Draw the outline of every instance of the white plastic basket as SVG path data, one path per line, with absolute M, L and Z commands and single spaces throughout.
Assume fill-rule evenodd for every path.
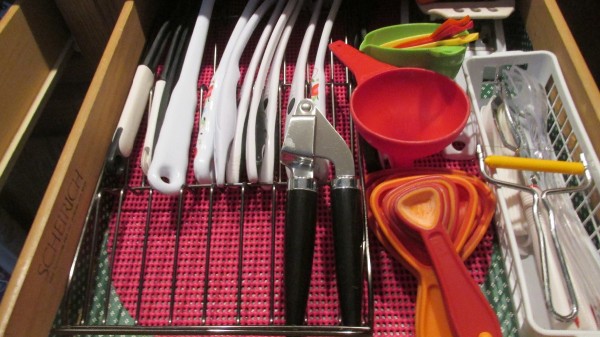
M 483 145 L 485 152 L 491 155 L 496 149 L 492 149 L 482 121 L 482 111 L 490 101 L 490 95 L 484 91 L 494 84 L 499 68 L 518 66 L 524 69 L 544 86 L 551 105 L 549 118 L 554 124 L 550 130 L 556 157 L 568 161 L 579 161 L 579 153 L 585 154 L 592 177 L 591 187 L 570 197 L 578 200 L 578 213 L 583 226 L 589 235 L 587 244 L 594 249 L 596 256 L 600 255 L 598 250 L 600 245 L 600 188 L 596 182 L 600 182 L 599 162 L 575 107 L 554 54 L 546 51 L 537 51 L 527 52 L 518 51 L 497 53 L 485 56 L 475 56 L 465 61 L 463 66 L 468 90 L 477 119 L 479 143 Z M 581 337 L 600 336 L 600 330 L 578 330 L 562 329 L 550 324 L 546 308 L 540 279 L 537 272 L 534 257 L 524 257 L 518 243 L 522 240 L 514 233 L 520 224 L 515 223 L 514 208 L 507 203 L 513 191 L 503 187 L 497 189 L 498 197 L 498 204 L 496 216 L 498 235 L 511 288 L 511 293 L 519 327 L 520 336 L 566 336 Z M 566 181 L 574 177 L 566 176 Z

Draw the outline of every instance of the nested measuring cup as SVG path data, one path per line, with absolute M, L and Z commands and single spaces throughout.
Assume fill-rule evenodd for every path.
M 410 192 L 433 180 L 457 187 L 451 203 L 446 202 L 445 206 L 456 207 L 456 219 L 445 223 L 454 250 L 460 254 L 460 258 L 464 260 L 471 254 L 487 230 L 494 210 L 495 199 L 489 188 L 478 179 L 461 174 L 435 170 L 401 172 L 390 174 L 383 173 L 370 178 L 368 182 L 368 191 L 371 208 L 371 226 L 378 238 L 390 253 L 407 267 L 419 280 L 416 310 L 416 330 L 418 336 L 437 336 L 456 335 L 451 332 L 451 326 L 460 331 L 466 331 L 459 326 L 466 321 L 456 316 L 456 312 L 448 319 L 447 311 L 452 314 L 452 310 L 446 309 L 448 303 L 444 301 L 438 279 L 431 260 L 424 248 L 423 243 L 419 243 L 419 236 L 399 223 L 393 209 L 396 197 Z M 480 330 L 475 331 L 489 332 L 495 335 L 494 329 L 479 325 Z M 477 324 L 467 322 L 468 326 L 477 328 Z M 494 312 L 487 310 L 488 320 Z M 407 185 L 410 190 L 403 190 Z M 406 174 L 417 174 L 410 176 Z

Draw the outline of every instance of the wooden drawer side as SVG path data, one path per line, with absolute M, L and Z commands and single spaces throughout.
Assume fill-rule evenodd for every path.
M 0 78 L 0 124 L 0 159 L 13 155 L 12 144 L 16 137 L 23 137 L 20 132 L 23 123 L 35 123 L 28 115 L 31 106 L 42 91 L 46 90 L 46 81 L 53 71 L 67 46 L 68 32 L 57 9 L 52 1 L 21 1 L 12 6 L 0 22 Z M 1 176 L 5 165 L 3 164 L 0 172 Z
M 54 317 L 65 291 L 69 273 L 85 219 L 103 164 L 106 151 L 119 117 L 139 56 L 143 49 L 145 38 L 133 1 L 126 1 L 117 22 L 117 27 L 112 34 L 58 163 L 31 229 L 0 307 L 0 336 L 48 336 Z
M 561 12 L 556 0 L 526 0 L 518 2 L 520 12 L 524 19 L 526 28 L 534 48 L 538 50 L 549 50 L 556 55 L 569 90 L 596 153 L 600 153 L 600 135 L 597 131 L 600 127 L 600 92 Z

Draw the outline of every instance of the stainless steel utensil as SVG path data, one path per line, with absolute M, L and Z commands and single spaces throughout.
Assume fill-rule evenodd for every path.
M 281 161 L 291 173 L 288 183 L 285 234 L 285 277 L 284 284 L 286 300 L 286 320 L 288 324 L 299 325 L 303 324 L 310 283 L 316 221 L 317 183 L 315 172 L 317 158 L 325 158 L 332 162 L 335 168 L 335 177 L 331 182 L 331 199 L 336 270 L 342 325 L 361 325 L 362 285 L 362 247 L 363 237 L 361 197 L 355 172 L 353 155 L 345 141 L 309 99 L 303 99 L 298 104 L 296 109 L 289 114 L 289 121 L 281 151 Z

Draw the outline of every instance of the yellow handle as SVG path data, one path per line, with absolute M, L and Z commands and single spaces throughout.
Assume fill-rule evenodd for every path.
M 485 164 L 493 168 L 505 168 L 522 170 L 535 171 L 551 172 L 555 173 L 574 174 L 580 175 L 584 173 L 585 169 L 584 165 L 579 162 L 569 162 L 553 160 L 525 158 L 505 156 L 491 155 L 484 159 Z
M 440 46 L 453 46 L 465 44 L 477 40 L 479 37 L 479 33 L 471 33 L 466 35 L 461 35 L 455 36 L 451 38 L 408 47 L 404 47 L 400 49 L 428 48 Z M 422 34 L 424 35 L 419 35 L 402 38 L 391 41 L 381 44 L 381 47 L 392 48 L 397 48 L 396 45 L 402 44 L 420 39 L 425 37 L 430 34 Z
M 409 42 L 426 37 L 430 35 L 428 32 L 427 34 L 423 34 L 411 36 L 394 40 L 381 44 L 381 47 L 391 48 L 395 48 L 396 45 L 403 43 Z
M 441 40 L 429 43 L 403 48 L 406 49 L 425 48 L 429 48 L 441 46 L 455 46 L 469 43 L 478 39 L 479 37 L 479 33 L 472 33 L 467 35 L 454 37 L 455 38 Z

